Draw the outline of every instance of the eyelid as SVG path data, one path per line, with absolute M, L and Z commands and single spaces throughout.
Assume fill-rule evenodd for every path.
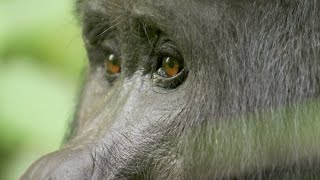
M 167 41 L 157 48 L 156 49 L 156 53 L 157 55 L 161 55 L 162 57 L 167 56 L 176 58 L 177 60 L 181 60 L 182 58 L 182 57 L 176 46 L 171 42 L 169 41 Z
M 165 78 L 161 76 L 154 73 L 153 83 L 157 86 L 163 88 L 169 89 L 173 89 L 177 87 L 183 83 L 187 77 L 188 73 L 189 72 L 185 69 L 182 69 L 177 75 L 173 77 Z
M 117 40 L 113 39 L 107 39 L 103 41 L 102 41 L 100 46 L 103 51 L 107 54 L 110 53 L 114 53 L 119 56 L 119 49 Z

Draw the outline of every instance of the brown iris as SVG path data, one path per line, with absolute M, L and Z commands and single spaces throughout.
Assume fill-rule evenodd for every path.
M 105 60 L 105 67 L 107 72 L 112 75 L 115 74 L 117 74 L 121 72 L 121 62 L 120 58 L 116 55 L 112 53 L 113 54 L 109 54 Z
M 180 66 L 181 66 L 178 60 L 172 57 L 167 57 L 163 59 L 162 64 L 162 68 L 166 75 L 166 76 L 171 77 L 172 77 L 176 76 L 179 72 L 181 68 Z

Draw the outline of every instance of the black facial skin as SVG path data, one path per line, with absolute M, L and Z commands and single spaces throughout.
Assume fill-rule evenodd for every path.
M 317 100 L 320 93 L 320 0 L 121 0 L 79 0 L 77 8 L 83 27 L 83 35 L 90 63 L 86 82 L 83 87 L 79 105 L 66 143 L 61 149 L 42 158 L 33 164 L 22 177 L 23 180 L 39 179 L 43 180 L 122 179 L 318 179 L 320 175 L 320 115 Z M 178 75 L 172 78 L 166 77 L 158 71 L 164 57 L 174 58 L 182 65 Z M 121 59 L 121 74 L 107 74 L 103 62 L 111 52 Z

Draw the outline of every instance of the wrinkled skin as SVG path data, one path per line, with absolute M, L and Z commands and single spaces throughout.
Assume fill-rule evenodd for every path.
M 44 156 L 30 167 L 22 177 L 23 180 L 35 179 L 70 180 L 93 179 L 225 179 L 233 178 L 244 179 L 315 179 L 320 176 L 320 120 L 317 103 L 320 91 L 320 0 L 281 0 L 275 1 L 251 0 L 81 0 L 77 4 L 77 9 L 83 25 L 83 35 L 88 54 L 90 64 L 77 111 L 66 143 L 60 150 Z M 184 64 L 180 74 L 172 78 L 158 76 L 159 60 L 167 56 L 179 59 Z M 114 75 L 107 74 L 104 60 L 109 52 L 117 54 L 122 60 L 121 73 Z

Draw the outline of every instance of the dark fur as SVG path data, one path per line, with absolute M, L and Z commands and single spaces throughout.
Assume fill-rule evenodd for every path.
M 90 67 L 86 84 L 83 89 L 81 102 L 75 117 L 74 130 L 69 141 L 61 151 L 45 157 L 30 169 L 25 178 L 60 178 L 73 179 L 89 177 L 93 179 L 227 179 L 231 178 L 246 179 L 315 179 L 320 176 L 320 142 L 318 104 L 313 102 L 318 98 L 320 91 L 320 0 L 284 0 L 280 1 L 246 0 L 175 0 L 79 0 L 77 10 L 83 22 L 83 32 L 90 62 Z M 188 76 L 183 84 L 174 89 L 167 89 L 155 86 L 152 81 L 153 63 L 157 46 L 156 42 L 163 37 L 170 39 L 183 56 L 188 72 Z M 110 83 L 104 78 L 100 60 L 104 52 L 100 45 L 105 43 L 114 44 L 123 60 L 121 77 Z M 63 158 L 64 161 L 53 159 L 60 159 L 76 151 L 74 158 Z M 50 162 L 45 169 L 40 164 L 45 162 Z M 61 169 L 61 163 L 67 164 L 65 169 Z M 75 163 L 75 167 L 68 166 Z

